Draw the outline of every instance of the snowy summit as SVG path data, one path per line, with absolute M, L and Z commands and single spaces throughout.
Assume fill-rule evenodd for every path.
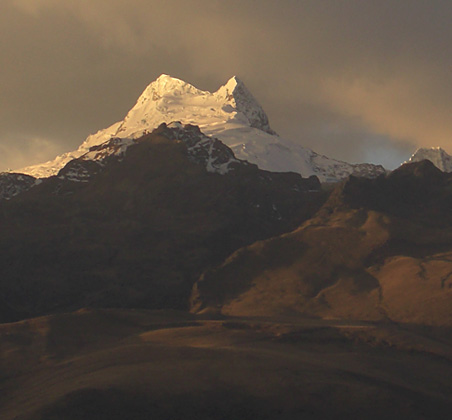
M 71 160 L 84 156 L 91 159 L 89 150 L 114 138 L 123 139 L 122 153 L 136 139 L 158 127 L 162 123 L 180 122 L 184 124 L 197 125 L 205 135 L 219 139 L 232 149 L 237 158 L 256 164 L 262 169 L 277 172 L 297 172 L 306 177 L 316 174 L 321 181 L 336 181 L 344 178 L 351 174 L 373 177 L 385 172 L 383 167 L 369 164 L 359 164 L 355 165 L 328 158 L 278 136 L 270 127 L 268 118 L 262 108 L 241 80 L 234 76 L 214 93 L 203 91 L 179 79 L 163 74 L 147 87 L 124 119 L 88 137 L 77 150 L 62 155 L 51 161 L 22 169 L 17 171 L 40 178 L 54 175 Z

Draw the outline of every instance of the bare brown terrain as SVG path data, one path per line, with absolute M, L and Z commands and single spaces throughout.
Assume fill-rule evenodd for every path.
M 82 307 L 121 307 L 155 309 L 169 308 L 186 309 L 193 284 L 206 268 L 220 263 L 232 252 L 241 246 L 291 230 L 315 213 L 324 201 L 317 178 L 305 179 L 294 173 L 273 173 L 262 171 L 255 165 L 237 163 L 234 171 L 224 175 L 207 172 L 206 167 L 188 156 L 187 145 L 162 127 L 155 132 L 145 136 L 129 149 L 121 162 L 113 156 L 102 168 L 91 161 L 73 160 L 61 172 L 60 176 L 51 178 L 9 200 L 0 200 L 0 322 L 9 322 L 51 313 L 72 311 Z M 65 174 L 80 167 L 91 176 L 90 182 L 74 182 L 63 178 Z M 190 126 L 186 131 L 187 137 L 201 135 L 198 128 Z M 219 150 L 232 155 L 232 151 L 223 145 Z
M 452 407 L 452 330 L 408 325 L 289 318 L 281 319 L 247 318 L 204 319 L 182 313 L 163 311 L 156 312 L 125 310 L 84 310 L 73 313 L 43 317 L 0 326 L 1 365 L 0 370 L 0 416 L 2 420 L 131 419 L 298 419 L 382 418 L 447 419 Z
M 54 177 L 0 205 L 0 323 L 0 420 L 133 420 L 362 419 L 450 419 L 452 404 L 452 174 L 444 174 L 427 161 L 406 165 L 386 176 L 372 180 L 352 177 L 329 193 L 310 189 L 319 182 L 292 174 L 272 174 L 247 164 L 224 178 L 187 159 L 187 147 L 156 132 L 133 147 L 122 162 L 112 161 L 86 183 L 74 183 Z
M 388 176 L 373 180 L 352 178 L 336 189 L 322 208 L 314 217 L 292 232 L 250 245 L 235 252 L 220 266 L 206 271 L 196 284 L 192 296 L 192 311 L 204 313 L 218 313 L 235 316 L 274 316 L 284 314 L 357 320 L 402 322 L 438 326 L 452 326 L 452 271 L 451 174 L 442 173 L 429 162 L 425 161 L 418 164 L 405 165 Z

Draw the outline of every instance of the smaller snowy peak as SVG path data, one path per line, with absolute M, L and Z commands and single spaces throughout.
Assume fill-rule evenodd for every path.
M 417 162 L 424 160 L 428 160 L 432 162 L 437 168 L 444 172 L 452 172 L 452 156 L 447 153 L 440 147 L 434 147 L 430 148 L 419 148 L 410 158 L 406 163 Z

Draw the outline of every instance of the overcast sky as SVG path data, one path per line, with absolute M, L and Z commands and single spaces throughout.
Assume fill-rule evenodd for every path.
M 440 146 L 452 154 L 452 2 L 448 0 L 193 0 L 0 0 L 0 170 L 13 169 L 50 159 L 60 153 L 74 149 L 90 134 L 123 118 L 145 87 L 162 73 L 178 77 L 204 90 L 215 90 L 235 74 L 245 83 L 267 112 L 273 129 L 281 135 L 329 156 L 353 162 L 371 161 L 393 169 L 419 146 Z

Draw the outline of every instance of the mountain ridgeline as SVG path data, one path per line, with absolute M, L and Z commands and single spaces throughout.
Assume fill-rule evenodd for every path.
M 163 124 L 157 130 L 138 139 L 128 149 L 126 154 L 107 154 L 102 160 L 80 159 L 73 160 L 55 176 L 45 179 L 39 184 L 15 197 L 0 203 L 1 236 L 0 241 L 0 295 L 2 299 L 2 322 L 58 311 L 65 311 L 86 306 L 109 307 L 186 308 L 192 285 L 205 269 L 219 263 L 237 248 L 293 229 L 314 214 L 324 200 L 317 177 L 306 179 L 295 173 L 273 173 L 261 170 L 255 165 L 237 159 L 227 146 L 202 134 L 197 127 Z M 117 150 L 113 139 L 104 148 Z M 103 153 L 97 147 L 92 153 Z
M 219 312 L 225 315 L 242 316 L 274 316 L 280 314 L 375 321 L 386 321 L 441 326 L 452 326 L 452 174 L 441 172 L 429 160 L 404 165 L 390 174 L 373 180 L 351 177 L 335 189 L 327 201 L 315 216 L 291 233 L 256 243 L 235 252 L 223 264 L 204 273 L 195 286 L 192 298 L 192 311 L 197 312 Z
M 233 77 L 215 92 L 203 91 L 179 79 L 166 75 L 162 75 L 147 87 L 124 119 L 90 136 L 75 150 L 57 157 L 51 161 L 18 170 L 18 172 L 41 178 L 55 175 L 71 160 L 83 156 L 87 159 L 96 160 L 96 155 L 88 152 L 95 146 L 99 146 L 115 138 L 124 151 L 133 139 L 139 138 L 155 129 L 162 123 L 179 122 L 198 126 L 205 135 L 216 138 L 231 148 L 237 158 L 256 164 L 261 169 L 277 172 L 296 172 L 305 177 L 316 175 L 321 182 L 342 180 L 352 173 L 361 176 L 374 177 L 384 173 L 385 169 L 381 165 L 363 164 L 351 164 L 326 157 L 289 140 L 281 138 L 271 129 L 267 115 L 255 98 L 240 79 Z

